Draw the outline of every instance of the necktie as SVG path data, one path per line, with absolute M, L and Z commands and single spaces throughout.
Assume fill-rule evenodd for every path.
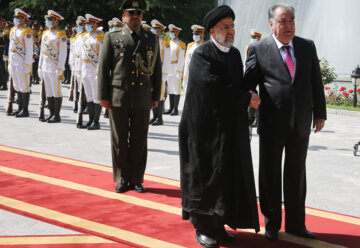
M 139 40 L 139 38 L 137 34 L 135 33 L 137 32 L 132 32 L 132 34 L 131 35 L 134 41 L 134 42 L 136 46 Z
M 285 52 L 285 62 L 288 68 L 291 75 L 292 78 L 294 74 L 294 63 L 291 56 L 289 49 L 290 49 L 290 46 L 283 46 L 283 48 Z

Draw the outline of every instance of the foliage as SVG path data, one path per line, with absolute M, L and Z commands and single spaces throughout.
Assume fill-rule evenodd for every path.
M 325 90 L 326 103 L 329 105 L 342 106 L 352 106 L 353 104 L 354 92 L 352 89 L 348 90 L 347 91 L 346 87 L 340 87 L 339 89 L 339 86 L 335 84 L 334 86 L 330 87 L 328 86 L 324 88 Z M 357 89 L 357 95 L 360 95 L 360 89 Z M 360 104 L 358 99 L 358 106 Z M 360 97 L 357 98 L 359 99 Z
M 59 12 L 66 20 L 62 24 L 62 28 L 67 24 L 74 24 L 77 16 L 89 13 L 103 19 L 103 25 L 107 30 L 107 21 L 116 16 L 121 17 L 119 8 L 124 0 L 99 0 L 95 1 L 91 0 L 59 0 L 55 1 L 43 0 L 0 0 L 0 16 L 12 21 L 14 8 L 20 8 L 31 15 L 31 19 L 42 22 L 47 10 L 51 9 Z M 147 10 L 144 15 L 144 18 L 149 24 L 152 19 L 157 19 L 165 25 L 173 24 L 183 29 L 183 32 L 180 33 L 180 38 L 186 42 L 192 41 L 192 33 L 190 27 L 194 24 L 198 24 L 202 25 L 202 18 L 209 10 L 216 6 L 217 1 L 213 0 L 146 0 L 147 4 Z
M 329 63 L 326 58 L 321 58 L 321 60 L 319 60 L 320 64 L 321 73 L 322 77 L 322 80 L 324 85 L 334 82 L 337 78 L 338 77 L 336 73 L 335 74 L 335 69 L 334 67 L 330 68 L 329 65 Z

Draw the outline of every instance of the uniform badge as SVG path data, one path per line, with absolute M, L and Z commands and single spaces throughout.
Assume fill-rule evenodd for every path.
M 29 40 L 31 38 L 31 34 L 27 34 L 26 38 L 27 37 Z
M 64 42 L 66 42 L 66 37 L 63 37 L 62 40 Z
M 117 40 L 115 40 L 115 46 L 116 48 L 120 48 L 120 42 L 117 38 Z
M 150 57 L 153 57 L 154 56 L 154 52 L 152 51 L 147 51 L 147 55 Z
M 135 8 L 139 8 L 139 3 L 137 1 L 133 1 L 132 3 L 132 7 Z

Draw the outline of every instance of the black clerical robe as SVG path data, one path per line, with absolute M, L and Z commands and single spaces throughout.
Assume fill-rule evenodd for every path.
M 227 54 L 219 50 L 212 41 L 208 41 L 195 50 L 191 58 L 188 84 L 184 106 L 179 129 L 179 139 L 181 174 L 181 183 L 183 218 L 188 219 L 191 213 L 217 216 L 222 218 L 223 222 L 233 228 L 253 228 L 258 231 L 259 227 L 255 188 L 249 137 L 247 108 L 251 97 L 250 92 L 242 90 L 243 80 L 243 67 L 239 51 L 233 46 Z

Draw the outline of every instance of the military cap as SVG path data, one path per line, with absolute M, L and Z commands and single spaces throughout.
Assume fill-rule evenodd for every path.
M 7 22 L 4 18 L 0 18 L 0 22 L 6 23 Z
M 199 25 L 195 25 L 197 24 L 193 25 L 192 24 L 191 28 L 193 32 L 193 33 L 198 32 L 204 32 L 205 30 L 205 28 Z
M 203 25 L 207 31 L 208 31 L 218 23 L 219 21 L 228 17 L 231 17 L 234 21 L 235 19 L 235 14 L 233 10 L 227 5 L 221 5 L 211 10 L 204 16 L 203 21 Z
M 182 29 L 172 24 L 169 25 L 169 30 L 172 31 L 178 31 L 178 32 L 182 30 Z
M 102 33 L 103 29 L 103 26 L 99 26 L 98 28 L 97 26 L 97 31 L 101 31 Z
M 143 29 L 147 30 L 151 30 L 153 28 L 151 26 L 145 23 L 143 23 L 142 26 Z
M 97 23 L 103 20 L 90 14 L 86 14 L 85 16 L 86 20 L 86 22 L 93 22 Z
M 146 2 L 143 0 L 125 0 L 122 4 L 120 8 L 120 10 L 124 11 L 127 10 L 141 10 L 145 11 L 146 9 Z
M 46 17 L 46 19 L 50 18 L 51 17 L 55 18 L 60 21 L 60 20 L 64 20 L 64 17 L 63 17 L 59 14 L 56 12 L 52 10 L 48 10 Z
M 85 23 L 86 21 L 86 19 L 82 16 L 78 16 L 76 22 L 77 25 L 80 25 Z
M 30 18 L 31 16 L 25 12 L 18 8 L 17 7 L 14 11 L 14 17 L 18 17 L 21 16 L 25 18 L 26 19 Z
M 255 29 L 251 29 L 253 30 L 250 30 L 250 35 L 252 36 L 256 36 L 261 38 L 262 34 L 258 32 L 255 31 Z
M 151 26 L 154 28 L 159 28 L 163 30 L 167 27 L 165 26 L 157 20 L 155 19 L 151 21 Z
M 111 20 L 111 21 L 113 25 L 118 26 L 122 26 L 120 27 L 124 26 L 124 24 L 119 18 L 115 17 Z

